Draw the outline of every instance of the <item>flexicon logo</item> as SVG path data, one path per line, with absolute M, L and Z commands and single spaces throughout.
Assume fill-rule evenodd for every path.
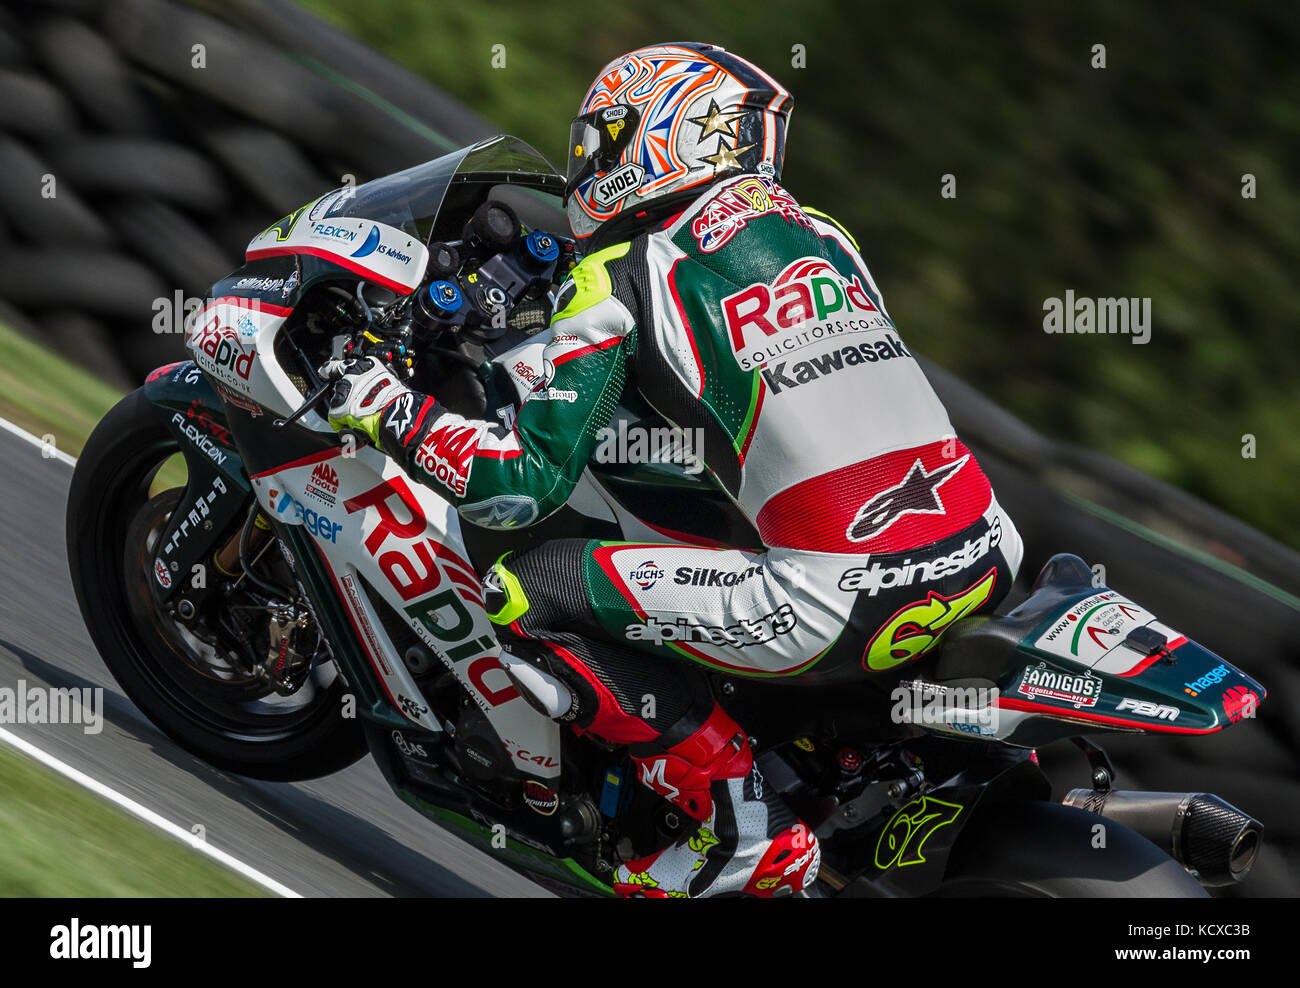
M 371 231 L 362 245 L 354 252 L 350 256 L 355 258 L 364 257 L 374 253 L 380 243 L 380 232 L 378 226 L 372 226 Z

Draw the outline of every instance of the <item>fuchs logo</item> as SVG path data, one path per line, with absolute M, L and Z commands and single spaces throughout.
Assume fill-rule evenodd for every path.
M 740 571 L 729 571 L 706 567 L 679 567 L 674 573 L 674 583 L 680 585 L 715 587 L 723 586 L 728 587 L 734 586 L 762 572 L 758 566 L 750 566 Z
M 1034 699 L 1049 699 L 1071 704 L 1077 708 L 1095 706 L 1101 694 L 1101 680 L 1087 673 L 1083 675 L 1054 671 L 1041 664 L 1035 667 L 1026 667 L 1017 691 Z
M 699 624 L 688 618 L 681 617 L 672 622 L 663 621 L 650 614 L 643 623 L 630 624 L 625 627 L 625 637 L 631 641 L 645 641 L 660 646 L 673 643 L 699 643 L 739 648 L 764 644 L 792 631 L 797 626 L 797 618 L 791 605 L 787 604 L 773 612 L 753 620 L 741 618 L 737 624 L 723 627 Z
M 220 325 L 219 319 L 214 315 L 201 330 L 196 333 L 189 344 L 192 349 L 208 358 L 216 366 L 204 368 L 218 374 L 222 371 L 232 373 L 243 381 L 249 381 L 256 351 L 244 348 L 238 341 L 236 332 L 229 327 Z
M 1244 686 L 1234 686 L 1225 691 L 1221 699 L 1223 708 L 1230 723 L 1236 723 L 1243 719 L 1253 718 L 1259 703 L 1259 697 L 1254 691 Z
M 966 454 L 956 461 L 936 467 L 933 471 L 927 472 L 920 458 L 916 459 L 901 483 L 876 494 L 859 508 L 846 532 L 846 538 L 853 542 L 865 542 L 880 535 L 902 517 L 912 514 L 945 514 L 945 509 L 939 495 L 939 488 L 966 464 L 971 455 Z
M 608 207 L 621 199 L 630 192 L 640 187 L 647 171 L 640 165 L 628 161 L 605 176 L 597 179 L 592 186 L 592 199 L 599 206 Z
M 524 800 L 529 808 L 542 815 L 549 816 L 555 813 L 559 805 L 559 797 L 557 792 L 553 789 L 533 780 L 528 780 L 524 782 L 523 793 Z
M 1210 687 L 1218 684 L 1231 674 L 1225 665 L 1219 665 L 1194 681 L 1184 683 L 1184 691 L 1192 696 L 1196 696 Z
M 327 463 L 320 463 L 315 468 L 305 490 L 305 494 L 331 506 L 335 505 L 339 482 L 337 472 Z
M 710 253 L 717 251 L 727 243 L 752 220 L 771 213 L 778 214 L 788 222 L 812 229 L 812 222 L 790 195 L 768 178 L 746 178 L 724 189 L 708 202 L 692 222 L 691 231 L 701 252 Z
M 846 278 L 824 258 L 804 257 L 793 262 L 780 273 L 772 284 L 756 283 L 726 297 L 721 302 L 723 318 L 737 362 L 743 371 L 766 365 L 767 361 L 841 334 L 893 328 L 892 324 L 881 312 L 858 273 Z
M 461 496 L 465 493 L 477 433 L 475 427 L 450 425 L 433 431 L 425 439 L 418 450 L 414 460 L 415 465 L 432 476 L 452 493 Z
M 868 567 L 855 567 L 844 572 L 839 581 L 839 589 L 851 592 L 867 590 L 869 596 L 875 597 L 881 590 L 910 585 L 920 582 L 931 582 L 946 576 L 962 572 L 977 562 L 1000 543 L 1002 533 L 1000 518 L 995 518 L 992 527 L 976 539 L 968 539 L 963 546 L 946 555 L 916 562 L 906 557 L 900 566 L 886 566 L 877 562 Z
M 633 582 L 642 590 L 649 590 L 661 579 L 665 576 L 665 571 L 652 560 L 647 560 L 634 569 L 629 574 L 629 579 Z
M 172 586 L 172 579 L 169 571 L 166 565 L 160 560 L 155 560 L 155 575 L 158 582 L 164 589 L 170 590 Z

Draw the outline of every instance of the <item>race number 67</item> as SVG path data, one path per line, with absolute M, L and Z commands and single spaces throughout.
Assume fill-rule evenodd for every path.
M 948 627 L 983 604 L 988 599 L 996 580 L 996 568 L 991 568 L 987 574 L 967 589 L 949 597 L 931 591 L 925 600 L 908 605 L 898 611 L 872 638 L 863 656 L 864 667 L 870 670 L 886 670 L 904 662 L 920 657 L 934 647 Z

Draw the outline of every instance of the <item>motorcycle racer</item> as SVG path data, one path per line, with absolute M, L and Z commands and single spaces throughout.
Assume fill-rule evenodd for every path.
M 829 217 L 803 206 L 779 184 L 791 95 L 758 67 L 713 45 L 669 44 L 637 49 L 603 68 L 571 124 L 565 209 L 586 256 L 571 273 L 545 336 L 544 373 L 509 425 L 457 416 L 433 397 L 411 391 L 373 357 L 350 365 L 334 392 L 330 424 L 363 432 L 416 479 L 436 488 L 472 523 L 503 529 L 532 524 L 566 503 L 623 395 L 635 393 L 675 426 L 701 435 L 703 464 L 761 536 L 765 552 L 671 542 L 639 543 L 557 540 L 502 558 L 488 575 L 508 670 L 534 705 L 603 743 L 628 747 L 642 782 L 699 824 L 677 843 L 617 869 L 615 892 L 653 897 L 796 893 L 814 881 L 820 861 L 816 838 L 793 816 L 754 764 L 751 739 L 712 694 L 708 672 L 769 678 L 789 685 L 850 671 L 882 673 L 931 649 L 952 621 L 993 608 L 1009 590 L 1022 558 L 1020 537 L 894 325 L 853 239 Z

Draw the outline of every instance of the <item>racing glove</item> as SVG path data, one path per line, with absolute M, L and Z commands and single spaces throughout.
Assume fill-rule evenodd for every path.
M 379 432 L 381 414 L 389 404 L 405 395 L 409 396 L 414 393 L 399 381 L 395 374 L 373 356 L 345 361 L 330 361 L 322 369 L 324 377 L 337 377 L 328 411 L 328 423 L 337 431 L 351 431 L 367 437 L 374 446 L 380 447 Z

